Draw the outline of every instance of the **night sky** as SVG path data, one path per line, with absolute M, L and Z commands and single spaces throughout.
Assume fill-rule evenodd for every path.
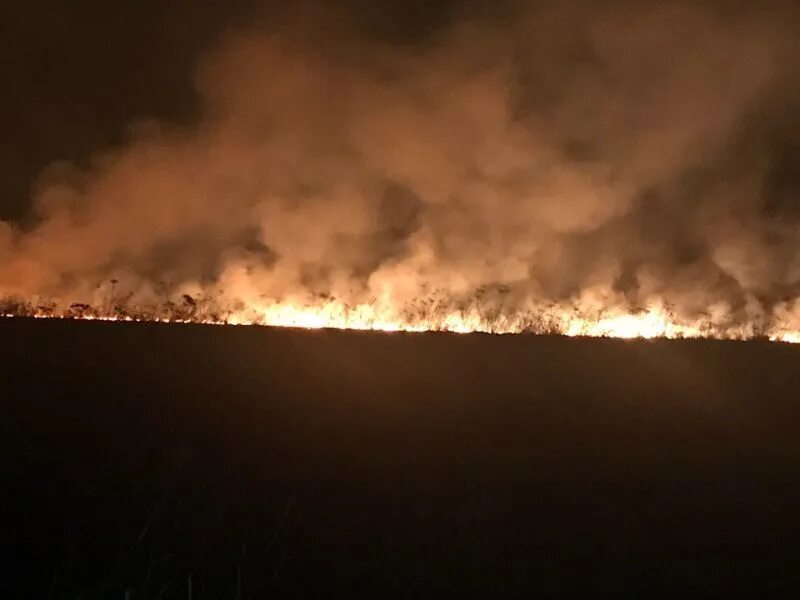
M 86 161 L 92 153 L 122 142 L 130 125 L 143 118 L 157 118 L 171 122 L 190 123 L 197 109 L 197 97 L 192 84 L 195 67 L 202 53 L 212 47 L 222 33 L 238 25 L 269 22 L 287 10 L 284 4 L 259 0 L 211 0 L 197 3 L 178 0 L 123 0 L 113 3 L 89 0 L 32 0 L 24 2 L 6 2 L 0 8 L 0 86 L 4 91 L 0 99 L 0 219 L 22 218 L 30 203 L 31 187 L 39 174 L 53 161 Z M 356 22 L 370 34 L 404 43 L 419 39 L 446 22 L 458 4 L 453 1 L 426 2 L 422 0 L 379 2 L 352 0 L 328 3 L 341 9 L 343 17 Z
M 3 218 L 21 217 L 29 203 L 30 189 L 37 175 L 49 164 L 58 160 L 85 161 L 94 151 L 121 142 L 130 123 L 145 116 L 184 122 L 191 119 L 197 103 L 190 81 L 198 54 L 208 47 L 223 30 L 252 11 L 254 2 L 212 2 L 192 3 L 176 1 L 154 2 L 129 1 L 113 2 L 36 0 L 4 3 L 0 11 L 0 53 L 2 57 L 0 113 L 0 210 Z

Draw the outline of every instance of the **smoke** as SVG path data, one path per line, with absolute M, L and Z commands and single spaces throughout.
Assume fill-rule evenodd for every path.
M 727 318 L 748 319 L 788 310 L 800 290 L 800 214 L 795 207 L 793 171 L 800 146 L 792 100 L 797 98 L 800 62 L 793 39 L 798 19 L 789 9 L 764 3 L 740 13 L 715 3 L 552 2 L 535 9 L 512 9 L 491 16 L 471 10 L 413 41 L 384 40 L 327 8 L 230 34 L 202 59 L 195 78 L 203 115 L 191 128 L 147 121 L 132 127 L 128 144 L 98 153 L 88 169 L 56 164 L 40 177 L 32 202 L 32 226 L 0 222 L 0 296 L 102 304 L 112 294 L 133 304 L 154 303 L 183 294 L 208 297 L 228 306 L 287 301 L 311 303 L 320 298 L 403 307 L 421 301 L 502 303 L 502 311 L 550 302 L 584 305 L 667 305 L 686 318 L 721 310 Z

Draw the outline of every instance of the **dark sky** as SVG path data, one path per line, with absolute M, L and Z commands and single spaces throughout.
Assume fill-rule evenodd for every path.
M 176 120 L 189 119 L 195 103 L 190 81 L 197 54 L 236 19 L 245 17 L 254 2 L 247 0 L 192 2 L 169 0 L 157 2 L 130 0 L 107 2 L 88 0 L 34 0 L 4 3 L 0 9 L 0 122 L 0 218 L 16 217 L 26 206 L 33 177 L 53 160 L 81 160 L 99 148 L 117 142 L 130 121 L 147 116 Z
M 50 163 L 58 160 L 83 161 L 94 152 L 123 140 L 127 127 L 138 119 L 155 118 L 178 123 L 191 121 L 198 106 L 191 79 L 198 59 L 225 30 L 258 20 L 267 21 L 283 9 L 282 4 L 260 0 L 209 0 L 201 2 L 182 0 L 120 0 L 112 2 L 100 0 L 31 0 L 0 3 L 0 144 L 0 219 L 19 218 L 29 203 L 30 187 L 38 174 Z M 454 5 L 452 1 L 399 0 L 377 3 L 366 0 L 351 0 L 347 2 L 330 2 L 372 34 L 401 42 L 418 37 L 445 20 Z

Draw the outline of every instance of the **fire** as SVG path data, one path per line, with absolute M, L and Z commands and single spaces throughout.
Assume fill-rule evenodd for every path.
M 588 323 L 582 320 L 571 321 L 567 335 L 583 335 L 603 337 L 613 337 L 627 339 L 641 338 L 648 339 L 660 337 L 696 337 L 694 330 L 677 327 L 667 322 L 663 315 L 652 313 L 646 313 L 642 315 L 629 314 L 601 319 L 594 323 Z
M 715 321 L 709 317 L 688 321 L 678 319 L 660 305 L 636 311 L 627 311 L 617 308 L 607 308 L 595 311 L 568 306 L 533 307 L 529 310 L 488 316 L 476 307 L 455 310 L 403 311 L 376 303 L 348 304 L 331 299 L 316 303 L 288 302 L 271 302 L 222 311 L 197 310 L 196 303 L 182 307 L 173 305 L 140 310 L 120 309 L 101 309 L 82 304 L 65 307 L 16 305 L 0 313 L 4 317 L 65 318 L 89 320 L 197 323 L 220 325 L 253 325 L 307 329 L 342 329 L 390 332 L 416 332 L 437 331 L 464 334 L 472 333 L 513 334 L 529 333 L 561 335 L 571 337 L 597 337 L 627 339 L 680 339 L 699 338 L 722 339 L 745 339 L 760 338 L 782 343 L 800 343 L 800 330 L 776 324 L 753 324 L 737 325 Z

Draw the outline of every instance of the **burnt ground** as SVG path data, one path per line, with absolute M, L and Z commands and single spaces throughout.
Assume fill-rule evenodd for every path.
M 300 331 L 257 328 L 0 319 L 0 560 L 0 596 L 14 598 L 153 598 L 203 598 L 251 598 L 368 592 L 407 597 L 477 594 L 516 595 L 577 592 L 776 591 L 796 588 L 800 577 L 800 348 L 762 342 L 663 341 L 633 342 L 549 337 Z

